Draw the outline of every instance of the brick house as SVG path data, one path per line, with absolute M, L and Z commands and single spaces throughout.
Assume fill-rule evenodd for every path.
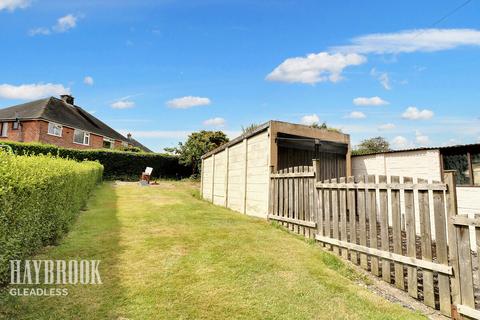
M 69 95 L 62 95 L 61 99 L 53 97 L 38 100 L 6 108 L 0 110 L 0 142 L 4 140 L 23 142 L 37 142 L 56 145 L 61 147 L 81 149 L 118 148 L 122 146 L 135 146 L 147 152 L 153 152 L 129 136 L 125 137 L 80 107 L 74 104 L 74 98 Z

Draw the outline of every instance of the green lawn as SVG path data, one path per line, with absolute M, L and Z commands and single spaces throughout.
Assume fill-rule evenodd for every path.
M 361 279 L 332 255 L 321 250 L 317 245 L 290 234 L 265 221 L 248 217 L 223 208 L 217 207 L 198 199 L 194 184 L 179 182 L 163 182 L 157 187 L 143 188 L 133 184 L 117 186 L 105 184 L 98 188 L 89 203 L 86 211 L 82 212 L 69 234 L 58 246 L 47 248 L 35 258 L 40 259 L 101 259 L 100 269 L 103 284 L 67 286 L 70 294 L 66 297 L 11 297 L 5 290 L 0 293 L 0 318 L 15 319 L 222 319 L 230 318 L 247 319 L 414 319 L 422 317 L 371 293 L 360 285 Z

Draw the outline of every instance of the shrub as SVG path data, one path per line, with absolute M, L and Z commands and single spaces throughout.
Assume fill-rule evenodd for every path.
M 79 162 L 48 156 L 18 156 L 0 150 L 0 283 L 8 281 L 9 260 L 16 259 L 22 259 L 30 255 L 43 246 L 53 243 L 66 233 L 72 221 L 85 204 L 90 192 L 102 178 L 103 166 L 97 162 L 86 161 Z
M 148 166 L 153 168 L 152 178 L 180 178 L 187 177 L 191 174 L 191 169 L 179 163 L 179 158 L 173 155 L 154 153 L 128 152 L 115 150 L 99 149 L 93 149 L 85 150 L 61 148 L 53 145 L 34 143 L 4 142 L 0 143 L 11 146 L 14 152 L 19 155 L 36 154 L 49 154 L 63 158 L 73 159 L 79 161 L 87 160 L 94 161 L 99 161 L 104 167 L 104 179 L 111 180 L 117 179 L 124 180 L 138 180 L 140 175 Z

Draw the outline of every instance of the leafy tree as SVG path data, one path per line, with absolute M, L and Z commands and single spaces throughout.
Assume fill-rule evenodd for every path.
M 376 137 L 368 139 L 362 140 L 361 142 L 354 151 L 355 154 L 362 154 L 373 153 L 386 152 L 391 150 L 389 142 L 384 138 L 379 136 L 380 137 Z
M 245 127 L 242 126 L 241 129 L 242 129 L 242 133 L 244 134 L 252 132 L 259 127 L 259 125 L 255 123 L 253 123 Z
M 192 169 L 192 175 L 198 175 L 200 172 L 201 156 L 206 153 L 220 146 L 229 141 L 228 137 L 221 131 L 207 131 L 203 130 L 198 132 L 194 132 L 188 136 L 186 143 L 179 143 L 178 147 L 170 148 L 165 148 L 165 151 L 179 155 L 180 163 L 190 166 Z

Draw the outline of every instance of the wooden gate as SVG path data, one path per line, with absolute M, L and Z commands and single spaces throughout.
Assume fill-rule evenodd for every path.
M 404 177 L 371 176 L 342 178 L 319 181 L 320 161 L 314 160 L 313 167 L 297 167 L 285 169 L 271 174 L 269 219 L 278 221 L 290 230 L 314 238 L 328 249 L 379 277 L 433 308 L 439 309 L 444 315 L 472 315 L 480 319 L 480 315 L 475 308 L 480 303 L 474 298 L 480 295 L 478 286 L 473 289 L 473 278 L 479 286 L 478 256 L 471 257 L 468 226 L 475 225 L 480 242 L 480 218 L 473 219 L 457 216 L 454 173 L 445 172 L 444 182 L 431 182 Z

